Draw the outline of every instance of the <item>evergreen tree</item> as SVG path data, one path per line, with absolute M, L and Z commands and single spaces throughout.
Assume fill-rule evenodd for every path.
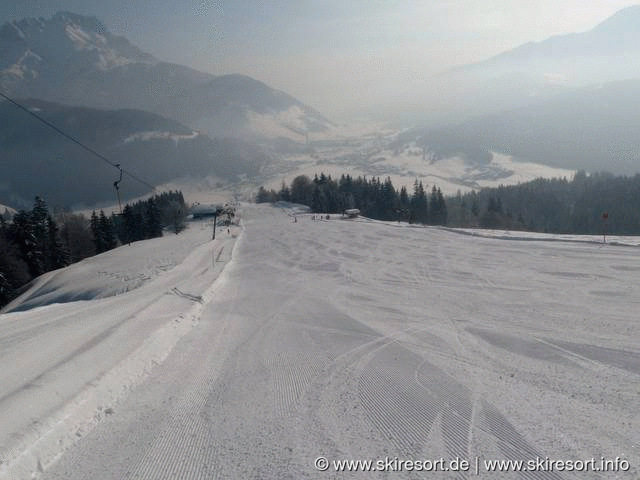
M 409 217 L 410 201 L 406 187 L 402 186 L 400 191 L 399 200 L 399 213 L 400 219 L 408 221 Z
M 145 219 L 143 213 L 138 209 L 134 209 L 133 214 L 133 229 L 134 235 L 132 241 L 137 241 L 144 240 L 146 237 Z
M 22 259 L 27 265 L 31 277 L 35 277 L 50 270 L 62 267 L 68 264 L 68 253 L 61 242 L 57 225 L 49 213 L 45 200 L 36 196 L 33 209 L 29 212 L 22 211 L 15 215 L 10 227 L 4 227 L 5 236 L 18 247 Z
M 480 224 L 483 228 L 510 228 L 513 222 L 511 216 L 503 213 L 502 201 L 499 196 L 496 198 L 492 196 L 488 198 L 487 210 L 483 216 L 481 217 Z
M 426 224 L 428 221 L 428 201 L 424 187 L 421 181 L 416 180 L 414 184 L 414 193 L 410 203 L 410 223 L 421 223 Z
M 382 187 L 381 198 L 382 207 L 381 216 L 382 220 L 390 220 L 396 217 L 396 214 L 399 203 L 397 200 L 397 194 L 393 185 L 391 181 L 390 177 L 387 177 Z
M 447 210 L 445 201 L 441 190 L 434 185 L 432 189 L 429 206 L 430 206 L 429 220 L 431 225 L 445 225 L 447 220 Z
M 160 212 L 153 197 L 147 201 L 146 216 L 145 220 L 146 232 L 146 238 L 154 238 L 162 236 L 162 227 L 160 215 Z
M 317 181 L 317 176 L 316 176 L 313 183 L 312 197 L 311 210 L 314 212 L 322 212 L 322 202 L 321 197 L 320 188 Z
M 30 214 L 32 223 L 36 231 L 36 235 L 41 235 L 43 239 L 46 235 L 46 220 L 49 213 L 45 200 L 38 196 L 36 196 L 33 208 Z
M 33 210 L 28 214 L 29 218 L 28 221 L 31 225 L 36 244 L 33 254 L 37 257 L 38 273 L 34 273 L 34 277 L 48 271 L 48 263 L 46 258 L 47 254 L 49 240 L 47 224 L 47 218 L 49 215 L 48 208 L 45 201 L 40 197 L 36 195 Z
M 269 201 L 268 198 L 268 193 L 264 186 L 260 186 L 258 190 L 258 192 L 256 196 L 256 203 L 266 203 Z
M 471 212 L 473 216 L 477 218 L 479 215 L 479 206 L 477 196 L 475 191 L 474 191 L 470 194 L 472 195 L 471 208 Z
M 13 296 L 14 289 L 9 280 L 5 275 L 2 270 L 2 266 L 0 266 L 0 306 L 3 306 L 10 302 Z M 2 241 L 0 241 L 0 246 L 2 246 Z M 0 259 L 0 262 L 2 262 L 2 259 Z
M 128 243 L 126 239 L 126 232 L 124 223 L 124 219 L 122 214 L 118 214 L 112 213 L 110 220 L 113 227 L 116 240 L 116 244 L 118 243 L 123 244 Z
M 123 243 L 127 243 L 129 244 L 135 240 L 137 227 L 135 224 L 135 220 L 133 210 L 131 206 L 128 203 L 123 210 L 122 216 L 123 220 L 124 232 L 124 239 Z
M 495 197 L 491 196 L 488 200 L 487 211 L 493 213 L 502 213 L 502 205 L 501 201 L 499 197 L 496 199 Z
M 364 216 L 385 220 L 407 220 L 414 222 L 427 223 L 429 218 L 428 199 L 423 184 L 417 180 L 414 185 L 414 195 L 410 197 L 404 185 L 398 193 L 389 176 L 382 182 L 378 176 L 370 179 L 363 177 L 352 178 L 348 175 L 341 175 L 339 182 L 321 172 L 320 175 L 316 174 L 312 180 L 303 175 L 295 178 L 288 190 L 284 184 L 278 193 L 274 192 L 270 194 L 262 186 L 255 200 L 265 200 L 273 194 L 273 202 L 286 199 L 289 194 L 292 201 L 310 206 L 312 211 L 318 213 L 339 213 L 350 208 L 358 208 Z M 445 223 L 447 218 L 445 201 L 440 190 L 436 188 L 434 206 L 439 212 L 439 222 Z
M 69 255 L 69 259 L 70 263 L 75 263 L 96 253 L 94 238 L 90 228 L 90 224 L 83 215 L 65 212 L 58 215 L 57 219 L 60 226 L 61 238 L 65 248 Z
M 59 231 L 58 227 L 51 215 L 47 215 L 46 221 L 47 231 L 47 238 L 45 254 L 46 267 L 47 271 L 61 268 L 69 264 L 69 254 L 60 240 Z
M 30 281 L 31 277 L 28 266 L 22 258 L 21 252 L 18 246 L 11 240 L 8 228 L 0 232 L 0 262 L 0 307 L 5 305 L 15 298 L 17 289 Z
M 417 204 L 418 200 L 418 180 L 416 179 L 414 183 L 413 194 L 410 201 L 409 218 L 409 223 L 416 223 L 418 215 L 418 208 Z
M 106 216 L 103 210 L 101 210 L 98 222 L 101 236 L 102 243 L 105 251 L 111 250 L 117 246 L 117 241 L 115 231 L 115 227 L 112 220 Z
M 429 205 L 429 220 L 430 224 L 438 224 L 439 219 L 440 215 L 437 194 L 437 189 L 435 185 L 432 188 L 430 200 Z
M 305 205 L 309 205 L 311 201 L 313 194 L 313 187 L 311 181 L 307 175 L 301 175 L 294 178 L 291 185 L 290 193 L 292 202 Z
M 90 226 L 93 237 L 95 248 L 95 253 L 99 254 L 107 250 L 105 244 L 103 233 L 100 223 L 99 218 L 94 210 L 92 213 L 90 221 Z
M 185 223 L 186 217 L 186 209 L 184 205 L 179 202 L 179 200 L 175 200 L 170 202 L 167 210 L 168 214 L 169 223 L 169 227 L 176 235 L 182 231 L 186 227 Z
M 283 180 L 280 191 L 278 192 L 278 196 L 280 200 L 288 202 L 291 201 L 291 197 L 289 188 L 287 186 Z
M 27 265 L 31 277 L 37 276 L 44 272 L 44 264 L 42 256 L 42 252 L 39 247 L 34 230 L 34 226 L 31 220 L 31 215 L 25 211 L 19 211 L 14 217 L 10 230 L 13 242 L 17 245 L 20 250 L 22 258 Z
M 439 225 L 446 225 L 448 220 L 448 214 L 446 202 L 443 194 L 439 187 L 437 193 L 437 201 L 439 208 L 439 212 L 440 216 L 439 221 Z

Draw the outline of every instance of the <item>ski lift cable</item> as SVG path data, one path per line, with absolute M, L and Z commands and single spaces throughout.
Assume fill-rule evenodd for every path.
M 62 130 L 36 113 L 9 97 L 0 91 L 0 96 L 46 125 L 67 139 L 71 141 L 95 156 L 112 167 L 119 169 L 123 173 L 132 179 L 148 187 L 152 190 L 156 188 L 154 186 L 128 171 L 120 167 L 120 165 L 112 162 L 106 157 Z
M 120 164 L 116 164 L 116 167 L 119 168 L 119 179 L 115 181 L 114 182 L 113 184 L 116 191 L 116 194 L 118 202 L 119 209 L 121 214 L 123 213 L 122 208 L 120 195 L 119 188 L 119 184 L 121 183 L 123 174 L 123 170 Z

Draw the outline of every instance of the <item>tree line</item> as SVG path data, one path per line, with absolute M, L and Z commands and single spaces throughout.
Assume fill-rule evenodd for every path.
M 22 287 L 41 274 L 69 265 L 96 254 L 115 248 L 120 245 L 144 239 L 162 236 L 163 229 L 167 228 L 178 234 L 184 227 L 187 209 L 182 193 L 176 191 L 163 193 L 125 206 L 122 215 L 107 216 L 102 209 L 98 214 L 94 211 L 88 220 L 84 215 L 67 212 L 61 212 L 56 215 L 51 214 L 44 199 L 36 196 L 33 208 L 28 211 L 22 210 L 14 215 L 12 220 L 7 220 L 5 215 L 0 215 L 0 307 L 4 306 L 19 294 Z
M 91 214 L 90 225 L 97 253 L 101 253 L 122 244 L 153 238 L 160 237 L 165 227 L 177 234 L 184 229 L 187 209 L 182 192 L 175 192 L 166 192 L 125 206 L 121 215 L 112 214 L 110 218 L 106 216 L 102 210 L 98 215 L 95 211 Z
M 457 227 L 502 229 L 571 234 L 601 234 L 605 228 L 608 234 L 629 235 L 640 235 L 640 174 L 633 176 L 615 176 L 607 172 L 588 174 L 580 170 L 570 181 L 566 178 L 546 179 L 541 178 L 521 184 L 473 191 L 444 198 L 438 188 L 434 186 L 429 195 L 421 182 L 415 181 L 411 195 L 404 186 L 398 191 L 388 177 L 382 182 L 379 178 L 353 177 L 344 174 L 337 180 L 323 174 L 317 175 L 312 179 L 304 175 L 296 177 L 289 186 L 283 183 L 279 191 L 260 188 L 256 198 L 257 202 L 289 201 L 309 206 L 314 213 L 338 213 L 350 208 L 359 208 L 363 216 L 383 220 L 396 220 L 427 224 Z M 608 214 L 606 224 L 603 220 L 603 212 Z
M 630 177 L 601 173 L 587 174 L 580 170 L 571 181 L 565 178 L 547 179 L 540 178 L 523 184 L 484 189 L 480 191 L 457 195 L 446 200 L 449 206 L 449 225 L 457 227 L 473 227 L 524 230 L 551 233 L 578 234 L 602 234 L 605 227 L 608 233 L 622 235 L 640 235 L 640 174 Z M 609 215 L 605 226 L 603 220 L 603 212 Z
M 421 181 L 416 180 L 413 186 L 413 191 L 410 195 L 405 186 L 397 190 L 388 176 L 383 182 L 377 177 L 369 179 L 360 176 L 356 178 L 343 174 L 337 181 L 329 175 L 322 173 L 312 179 L 305 175 L 295 177 L 289 186 L 283 183 L 279 191 L 273 189 L 268 190 L 261 186 L 256 197 L 256 203 L 286 201 L 306 205 L 315 213 L 341 213 L 348 209 L 356 208 L 360 210 L 362 215 L 374 219 L 436 225 L 443 225 L 447 223 L 447 205 L 441 190 L 434 185 L 429 196 L 425 187 Z

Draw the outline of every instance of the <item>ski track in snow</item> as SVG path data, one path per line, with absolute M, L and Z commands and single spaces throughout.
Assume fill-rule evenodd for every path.
M 528 460 L 539 456 L 562 461 L 621 457 L 629 461 L 633 470 L 610 478 L 637 478 L 639 462 L 637 388 L 640 384 L 640 357 L 637 334 L 640 260 L 631 248 L 564 242 L 507 242 L 501 239 L 473 237 L 437 228 L 411 228 L 371 221 L 314 221 L 302 214 L 294 224 L 287 209 L 247 205 L 242 212 L 245 231 L 233 250 L 233 259 L 213 287 L 206 267 L 230 262 L 232 248 L 226 245 L 191 255 L 169 272 L 128 294 L 132 300 L 124 302 L 140 318 L 168 307 L 169 314 L 189 305 L 196 317 L 168 354 L 112 403 L 112 410 L 52 461 L 33 464 L 33 474 L 48 479 L 352 478 L 476 478 L 474 472 L 374 472 L 355 474 L 316 471 L 312 461 L 322 454 L 330 460 L 399 458 L 407 460 L 467 459 Z M 125 300 L 123 296 L 75 303 L 71 319 L 55 313 L 64 306 L 54 305 L 6 316 L 0 329 L 39 315 L 44 318 L 29 328 L 48 328 L 52 337 L 72 332 L 107 303 Z M 528 472 L 493 474 L 481 471 L 477 478 L 555 479 L 601 478 L 598 473 Z M 96 337 L 80 330 L 68 341 L 79 353 L 96 351 L 112 333 L 102 328 Z M 1 330 L 0 342 L 28 341 L 34 330 Z M 114 333 L 133 320 L 127 315 L 111 320 Z M 57 383 L 46 374 L 31 381 L 40 388 Z M 186 276 L 182 283 L 160 281 L 176 270 Z M 0 406 L 14 393 L 2 386 Z M 19 393 L 25 401 L 33 398 L 33 387 Z M 87 375 L 87 366 L 75 365 Z M 44 347 L 37 339 L 32 347 Z
M 193 305 L 199 306 L 224 266 L 223 262 L 216 263 L 213 259 L 225 246 L 233 244 L 235 236 L 226 236 L 216 242 L 209 241 L 209 228 L 203 231 L 196 222 L 184 234 L 183 241 L 195 249 L 190 253 L 178 248 L 178 266 L 162 274 L 160 269 L 147 284 L 127 293 L 88 301 L 66 302 L 70 292 L 84 290 L 85 285 L 77 280 L 77 270 L 72 267 L 54 272 L 61 290 L 50 289 L 45 297 L 50 301 L 60 298 L 64 303 L 53 303 L 26 311 L 0 315 L 0 360 L 5 366 L 0 373 L 0 477 L 24 478 L 30 470 L 40 471 L 56 459 L 59 453 L 88 431 L 105 416 L 106 411 L 147 375 L 153 365 L 162 361 L 178 339 L 189 331 L 200 315 Z M 130 271 L 137 260 L 126 247 L 121 247 L 122 259 L 109 251 L 113 270 Z M 35 286 L 14 303 L 20 311 L 20 300 L 40 302 L 41 283 L 37 281 Z M 88 275 L 98 275 L 106 256 L 98 256 L 93 265 L 89 260 L 81 267 Z M 136 263 L 142 267 L 155 257 L 152 251 L 149 256 L 139 256 Z M 177 294 L 181 289 L 198 291 L 203 295 Z M 102 278 L 105 292 L 113 294 L 113 287 Z M 148 242 L 148 246 L 157 248 L 161 239 Z M 211 266 L 194 275 L 195 267 Z M 140 242 L 132 252 L 142 253 Z M 172 236 L 167 242 L 171 247 L 176 244 Z

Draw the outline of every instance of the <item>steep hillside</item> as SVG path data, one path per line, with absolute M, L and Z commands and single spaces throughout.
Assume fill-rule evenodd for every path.
M 104 155 L 114 163 L 121 163 L 124 168 L 154 185 L 183 177 L 212 175 L 228 180 L 235 180 L 241 175 L 255 175 L 267 156 L 256 147 L 233 139 L 212 139 L 173 120 L 139 110 L 102 110 L 67 106 L 34 100 L 25 102 L 34 112 Z M 0 122 L 3 126 L 0 132 L 3 160 L 0 164 L 0 201 L 17 206 L 31 203 L 35 195 L 44 195 L 51 205 L 91 204 L 95 202 L 112 200 L 114 196 L 113 183 L 117 178 L 118 171 L 9 103 L 0 103 Z M 149 188 L 125 176 L 121 190 L 125 198 L 147 193 Z
M 631 174 L 637 172 L 640 164 L 640 112 L 637 107 L 640 102 L 640 80 L 630 80 L 579 89 L 537 104 L 475 118 L 461 124 L 434 130 L 416 130 L 401 137 L 401 141 L 415 140 L 417 144 L 438 156 L 460 155 L 474 162 L 484 163 L 490 157 L 488 153 L 492 151 L 512 155 L 522 160 L 571 169 L 604 170 L 620 174 Z
M 213 136 L 230 135 L 237 137 L 249 136 L 260 139 L 283 137 L 304 142 L 306 132 L 330 129 L 330 123 L 318 113 L 287 94 L 273 89 L 261 82 L 241 75 L 227 75 L 218 77 L 183 66 L 160 61 L 131 44 L 126 38 L 113 35 L 98 19 L 61 11 L 50 19 L 32 18 L 8 23 L 0 28 L 0 86 L 4 92 L 15 97 L 43 99 L 71 105 L 98 108 L 133 108 L 151 111 L 186 123 Z
M 166 99 L 154 108 L 176 118 L 194 127 L 213 135 L 237 136 L 238 132 L 242 132 L 258 140 L 262 137 L 282 138 L 299 142 L 305 142 L 307 133 L 326 132 L 332 126 L 321 114 L 285 93 L 274 89 L 248 76 L 234 74 L 216 77 L 181 94 Z

